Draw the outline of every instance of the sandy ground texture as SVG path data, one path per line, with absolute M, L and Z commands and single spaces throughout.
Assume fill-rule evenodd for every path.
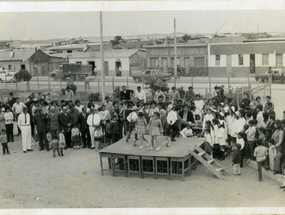
M 1 182 L 0 195 L 0 208 L 98 208 L 124 208 L 157 207 L 159 208 L 170 207 L 284 207 L 285 197 L 285 192 L 279 186 L 277 182 L 265 177 L 263 182 L 258 182 L 257 171 L 247 166 L 243 167 L 241 176 L 226 176 L 226 180 L 219 180 L 209 171 L 203 165 L 199 164 L 197 170 L 193 171 L 191 176 L 186 178 L 183 183 L 180 178 L 175 177 L 172 181 L 162 177 L 156 180 L 149 176 L 142 179 L 135 175 L 128 179 L 122 175 L 115 177 L 106 172 L 105 176 L 101 176 L 99 157 L 98 153 L 93 150 L 85 149 L 75 150 L 71 149 L 65 150 L 63 157 L 53 157 L 52 151 L 38 151 L 38 147 L 35 147 L 35 151 L 24 154 L 21 149 L 20 141 L 16 140 L 15 142 L 9 144 L 11 155 L 0 155 L 1 171 L 0 178 Z M 229 171 L 231 171 L 231 156 L 220 163 Z
M 258 182 L 257 171 L 245 165 L 242 169 L 242 176 L 227 176 L 225 180 L 219 180 L 201 164 L 183 183 L 178 177 L 171 181 L 164 178 L 155 180 L 149 176 L 142 180 L 136 176 L 129 178 L 123 176 L 113 177 L 108 173 L 101 177 L 99 157 L 98 153 L 93 150 L 85 149 L 77 150 L 69 149 L 64 152 L 66 156 L 53 158 L 52 151 L 48 152 L 44 151 L 39 152 L 37 145 L 34 152 L 22 153 L 21 144 L 17 136 L 16 141 L 9 144 L 11 155 L 0 155 L 0 167 L 1 171 L 0 178 L 1 183 L 0 190 L 0 208 L 115 208 L 125 208 L 156 207 L 160 208 L 171 207 L 283 207 L 285 200 L 285 192 L 280 188 L 277 182 L 265 177 L 263 182 Z M 282 113 L 285 108 L 284 91 L 284 85 L 274 85 L 272 93 L 272 97 L 278 119 L 282 117 Z M 231 171 L 231 155 L 220 163 L 229 171 Z

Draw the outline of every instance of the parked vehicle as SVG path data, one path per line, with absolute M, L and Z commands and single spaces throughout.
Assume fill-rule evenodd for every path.
M 82 79 L 84 80 L 86 76 L 87 75 L 91 76 L 92 74 L 92 65 L 71 64 L 70 64 L 64 64 L 60 65 L 59 69 L 54 70 L 48 74 L 54 79 L 60 79 L 64 80 L 69 77 L 70 78 L 74 79 L 72 80 L 74 81 L 78 79 Z
M 134 74 L 132 75 L 133 79 L 137 82 L 141 82 L 142 80 L 147 81 L 154 77 L 161 80 L 166 81 L 171 79 L 171 74 L 165 73 L 157 69 L 148 69 L 144 71 L 145 72 Z
M 11 83 L 16 81 L 14 76 L 15 74 L 16 73 L 10 70 L 0 70 L 0 82 L 9 82 Z
M 272 80 L 272 82 L 277 81 L 282 81 L 282 80 L 284 81 L 285 70 L 282 68 L 277 68 L 279 69 L 274 69 L 268 70 L 263 74 L 259 74 L 255 75 L 256 82 L 257 81 L 262 80 L 260 81 L 265 82 L 269 80 Z

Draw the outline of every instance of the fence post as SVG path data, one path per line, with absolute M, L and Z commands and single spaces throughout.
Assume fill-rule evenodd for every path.
M 99 76 L 97 80 L 98 80 L 98 92 L 100 92 L 100 83 Z
M 211 78 L 209 76 L 209 91 L 211 94 Z
M 142 77 L 142 89 L 144 90 L 145 89 L 144 82 L 144 77 Z
M 62 79 L 60 77 L 60 92 L 62 88 Z
M 5 79 L 6 91 L 8 89 L 7 84 L 7 78 L 5 74 Z M 2 101 L 3 101 L 3 100 L 2 99 Z
M 228 91 L 230 88 L 230 77 L 228 77 Z
M 263 92 L 263 98 L 265 102 L 265 96 L 266 98 L 265 91 L 265 84 L 267 83 L 264 83 Z
M 271 82 L 269 86 L 269 92 L 271 98 L 271 89 L 272 91 L 271 86 Z
M 127 89 L 129 89 L 129 81 L 127 76 Z
M 16 79 L 16 89 L 18 92 L 18 83 Z
M 206 87 L 206 95 L 207 101 L 209 99 L 208 96 L 208 89 Z
M 239 92 L 237 90 L 237 97 L 236 95 L 237 103 L 237 110 L 239 110 Z
M 252 87 L 251 86 L 250 81 L 250 77 L 248 75 L 248 88 Z
M 191 77 L 191 85 L 193 89 L 193 77 Z
M 114 93 L 114 76 L 112 76 L 112 87 Z
M 36 77 L 37 77 L 37 84 L 38 92 L 40 90 L 39 85 L 38 73 Z
M 48 74 L 48 86 L 50 92 L 50 76 Z

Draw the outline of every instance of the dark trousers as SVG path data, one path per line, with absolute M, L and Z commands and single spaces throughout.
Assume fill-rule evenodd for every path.
M 112 143 L 114 143 L 120 140 L 120 134 L 112 134 Z
M 46 131 L 38 131 L 39 144 L 40 148 L 40 149 L 44 149 L 45 148 L 47 150 L 49 150 L 49 145 L 46 134 Z
M 119 136 L 121 140 L 123 137 L 123 133 L 124 121 L 119 121 Z
M 130 139 L 130 138 L 132 132 L 135 128 L 135 122 L 128 122 L 128 128 L 127 132 L 128 130 L 127 140 Z M 136 133 L 135 135 L 135 139 L 138 140 L 137 135 Z
M 31 124 L 31 134 L 33 138 L 35 138 L 34 133 L 34 131 L 35 127 L 33 122 L 29 123 Z
M 254 160 L 254 155 L 253 157 L 255 145 L 254 141 L 247 141 L 245 145 L 245 155 L 246 159 L 249 159 Z
M 6 151 L 9 155 L 8 143 L 0 143 L 2 144 L 3 153 L 4 155 Z
M 243 160 L 245 153 L 245 146 L 241 151 L 241 161 L 240 166 L 242 169 L 243 165 Z
M 59 137 L 59 133 L 60 133 L 59 129 L 57 130 L 50 130 L 51 136 L 52 137 L 60 138 Z
M 214 144 L 213 147 L 214 145 L 213 150 L 213 158 L 216 158 L 221 159 L 221 153 L 219 144 Z
M 13 127 L 13 123 L 11 124 L 7 124 L 5 125 L 6 129 L 7 141 L 10 142 L 14 142 Z
M 179 125 L 177 121 L 172 125 L 170 127 L 172 131 L 170 135 L 171 139 L 175 139 L 175 138 L 179 132 Z
M 65 131 L 64 133 L 66 144 L 66 146 L 70 148 L 71 146 L 72 148 L 71 141 L 71 132 L 69 131 Z
M 260 162 L 257 162 L 258 168 L 257 170 L 259 175 L 259 179 L 262 179 L 262 166 L 264 165 L 264 161 Z
M 91 147 L 91 139 L 90 134 L 88 126 L 87 128 L 81 129 L 81 134 L 83 142 L 83 146 L 85 147 L 89 147 L 87 148 Z

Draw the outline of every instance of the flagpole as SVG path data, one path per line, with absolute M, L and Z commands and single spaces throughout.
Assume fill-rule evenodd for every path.
M 176 87 L 177 71 L 177 54 L 176 39 L 176 17 L 174 20 L 174 86 Z
M 101 78 L 102 94 L 102 102 L 106 101 L 105 100 L 105 78 L 104 61 L 103 44 L 103 32 L 102 15 L 102 11 L 100 11 L 100 43 L 101 59 Z

